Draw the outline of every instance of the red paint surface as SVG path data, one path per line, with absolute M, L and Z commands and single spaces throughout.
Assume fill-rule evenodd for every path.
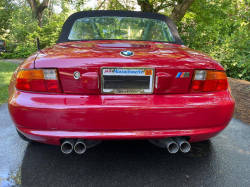
M 83 74 L 82 75 L 81 77 L 83 89 L 86 88 L 84 89 L 91 90 L 96 90 L 97 93 L 99 93 L 99 87 L 100 89 L 99 81 L 100 83 L 99 78 L 99 73 L 95 72 L 91 72 Z
M 10 85 L 9 111 L 12 119 L 17 128 L 29 138 L 41 142 L 59 145 L 60 138 L 83 138 L 91 140 L 130 139 L 157 139 L 175 136 L 190 136 L 190 142 L 206 140 L 216 135 L 227 126 L 232 117 L 234 109 L 234 101 L 228 90 L 224 91 L 200 93 L 188 93 L 194 69 L 211 69 L 224 70 L 221 66 L 207 55 L 180 45 L 151 42 L 99 41 L 89 42 L 75 42 L 60 44 L 41 51 L 38 57 L 32 56 L 22 64 L 20 68 L 57 68 L 63 93 L 59 94 L 24 92 L 15 89 L 15 72 Z M 149 95 L 102 95 L 100 88 L 100 72 L 101 67 L 155 67 L 155 75 L 161 75 L 161 90 L 154 89 L 154 93 Z M 124 50 L 131 50 L 136 54 L 131 57 L 122 57 L 119 52 Z M 190 72 L 190 78 L 175 78 L 178 72 Z M 74 79 L 73 74 L 77 70 L 85 78 Z M 171 76 L 171 83 L 164 85 L 164 79 L 169 79 Z
M 170 89 L 173 81 L 173 76 L 170 74 L 162 72 L 158 72 L 157 74 L 156 72 L 155 85 L 155 89 L 156 87 L 155 93 L 160 93 L 160 91 L 169 89 L 169 87 Z
M 60 78 L 62 87 L 64 93 L 85 94 L 97 94 L 101 93 L 101 90 L 89 90 L 84 87 L 81 80 L 74 79 L 73 74 L 76 70 L 82 74 L 93 72 L 99 74 L 99 88 L 101 83 L 100 68 L 103 67 L 155 67 L 155 74 L 159 72 L 171 74 L 174 79 L 172 79 L 171 87 L 167 89 L 155 91 L 154 93 L 164 94 L 167 93 L 188 93 L 194 69 L 214 69 L 215 65 L 220 71 L 224 69 L 221 67 L 217 67 L 217 62 L 205 54 L 180 45 L 155 42 L 117 41 L 88 41 L 84 42 L 72 42 L 59 44 L 44 50 L 42 52 L 37 58 L 35 62 L 35 68 L 58 68 Z M 124 57 L 120 55 L 120 52 L 126 50 L 132 50 L 135 54 L 131 57 Z M 178 72 L 190 72 L 190 77 L 175 79 Z
M 232 117 L 234 109 L 234 101 L 228 91 L 210 93 L 194 94 L 150 95 L 73 95 L 41 94 L 27 93 L 15 90 L 15 94 L 10 98 L 9 105 L 9 110 L 14 124 L 19 128 L 29 129 L 35 131 L 40 131 L 43 135 L 42 131 L 50 131 L 53 138 L 53 133 L 58 136 L 58 131 L 69 132 L 68 137 L 71 131 L 84 133 L 87 132 L 97 133 L 96 136 L 92 136 L 91 139 L 107 139 L 111 138 L 124 139 L 128 138 L 137 139 L 147 139 L 148 135 L 143 135 L 143 131 L 155 131 L 160 132 L 154 136 L 154 132 L 150 135 L 152 138 L 163 137 L 167 137 L 170 132 L 174 131 L 180 135 L 192 136 L 192 130 L 204 128 L 209 130 L 219 127 L 219 131 L 225 127 L 230 121 Z M 55 132 L 47 126 L 47 119 L 55 119 L 57 124 L 57 128 Z M 121 134 L 124 131 L 132 131 L 141 132 L 141 135 L 132 137 L 133 132 L 130 136 Z M 121 136 L 109 137 L 105 137 L 105 134 L 99 132 L 119 132 Z M 205 137 L 210 136 L 203 131 L 196 131 L 196 134 L 203 135 L 197 140 L 200 140 Z M 166 133 L 161 136 L 162 131 Z M 186 130 L 190 133 L 185 134 Z M 60 138 L 64 138 L 63 134 Z
M 197 129 L 181 130 L 161 130 L 139 131 L 134 130 L 132 131 L 69 131 L 49 130 L 45 130 L 29 129 L 18 127 L 18 130 L 30 139 L 43 143 L 58 145 L 60 145 L 60 140 L 63 136 L 63 138 L 81 138 L 91 140 L 127 140 L 138 139 L 136 140 L 145 139 L 163 139 L 167 137 L 183 136 L 187 136 L 191 137 L 189 143 L 202 141 L 206 140 L 215 136 L 223 130 L 226 126 L 224 126 L 218 126 L 214 127 Z

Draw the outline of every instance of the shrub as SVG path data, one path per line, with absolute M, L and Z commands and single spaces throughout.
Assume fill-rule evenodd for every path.
M 184 19 L 179 25 L 179 30 L 184 43 L 190 47 L 205 52 L 221 63 L 227 72 L 228 76 L 239 79 L 250 80 L 250 16 L 249 3 L 242 1 L 220 1 L 218 0 L 211 2 L 204 0 L 199 1 L 195 1 L 191 8 L 191 11 L 186 14 Z

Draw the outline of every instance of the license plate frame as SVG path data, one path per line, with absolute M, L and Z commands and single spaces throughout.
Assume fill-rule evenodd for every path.
M 154 90 L 154 79 L 155 69 L 151 67 L 102 67 L 101 70 L 101 92 L 104 94 L 152 94 Z M 104 76 L 109 76 L 107 75 L 114 76 L 146 76 L 150 77 L 149 82 L 149 88 L 147 89 L 124 89 L 110 88 L 108 89 L 104 88 Z

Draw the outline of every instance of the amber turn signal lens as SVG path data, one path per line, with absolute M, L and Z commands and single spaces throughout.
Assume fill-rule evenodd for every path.
M 228 88 L 228 83 L 226 73 L 222 71 L 206 70 L 195 70 L 194 75 L 189 92 L 205 92 L 218 91 L 227 90 Z M 206 76 L 201 76 L 201 75 L 205 75 Z
M 216 80 L 227 79 L 226 73 L 222 71 L 207 71 L 206 80 Z
M 43 70 L 21 70 L 23 71 L 19 71 L 17 74 L 17 78 L 24 79 L 44 79 Z
M 36 69 L 32 70 L 22 70 L 17 73 L 16 86 L 17 89 L 26 91 L 43 92 L 57 93 L 61 93 L 61 90 L 58 78 L 57 70 L 55 69 L 45 69 L 47 70 L 41 69 Z

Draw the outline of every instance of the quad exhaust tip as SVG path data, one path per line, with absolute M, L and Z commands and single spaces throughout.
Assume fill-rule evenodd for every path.
M 181 152 L 186 153 L 190 151 L 191 147 L 191 146 L 187 140 L 185 138 L 181 137 L 175 137 L 173 138 L 166 138 L 160 141 L 162 145 L 162 146 L 160 147 L 165 146 L 170 153 L 177 153 L 180 148 L 180 150 Z M 82 139 L 65 139 L 61 146 L 61 151 L 65 154 L 70 154 L 73 150 L 78 154 L 82 154 L 86 151 L 87 147 L 86 144 L 86 140 Z
M 70 154 L 73 150 L 75 142 L 75 140 L 73 139 L 67 139 L 62 143 L 61 147 L 61 151 L 65 154 Z
M 161 144 L 162 144 L 167 148 L 170 153 L 177 153 L 178 151 L 179 150 L 184 153 L 186 153 L 190 151 L 191 147 L 191 146 L 187 140 L 183 137 L 175 137 L 171 138 L 166 138 L 162 140 L 161 139 Z
M 82 139 L 68 139 L 64 140 L 64 141 L 61 146 L 61 151 L 65 154 L 70 154 L 73 150 L 78 154 L 82 154 L 86 151 L 87 147 L 86 144 L 86 140 Z
M 191 145 L 187 141 L 185 138 L 181 137 L 174 137 L 175 142 L 177 143 L 179 147 L 181 152 L 186 153 L 190 151 L 191 147 Z
M 79 154 L 83 154 L 86 150 L 86 144 L 85 140 L 81 139 L 78 139 L 76 143 L 75 144 L 74 148 L 75 152 Z
M 170 153 L 177 153 L 179 149 L 179 147 L 177 143 L 171 138 L 166 138 L 162 140 L 163 143 L 166 147 Z

